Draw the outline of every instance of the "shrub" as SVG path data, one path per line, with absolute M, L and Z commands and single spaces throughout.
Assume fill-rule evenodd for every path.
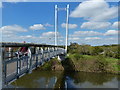
M 106 71 L 109 63 L 105 58 L 104 56 L 100 55 L 99 54 L 96 58 L 97 62 L 96 60 L 99 70 L 102 71 Z
M 79 60 L 84 57 L 83 56 L 83 55 L 78 54 L 74 54 L 74 58 L 75 60 Z

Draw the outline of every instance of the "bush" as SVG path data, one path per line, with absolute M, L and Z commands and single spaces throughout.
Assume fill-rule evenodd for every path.
M 74 55 L 75 60 L 79 60 L 84 57 L 83 56 L 83 55 L 78 54 L 74 54 Z
M 109 63 L 105 58 L 104 56 L 100 55 L 99 54 L 96 58 L 96 60 L 98 67 L 100 71 L 106 71 Z

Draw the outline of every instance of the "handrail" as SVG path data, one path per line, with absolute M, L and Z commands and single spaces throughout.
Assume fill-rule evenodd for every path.
M 3 47 L 19 47 L 28 46 L 29 48 L 29 46 L 42 47 L 60 47 L 62 46 L 49 45 L 45 44 L 41 44 L 29 43 L 18 43 L 6 42 L 0 42 L 0 45 Z

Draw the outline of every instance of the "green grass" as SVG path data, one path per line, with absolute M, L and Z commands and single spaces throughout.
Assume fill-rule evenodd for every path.
M 59 62 L 57 58 L 55 58 L 51 59 L 50 61 L 48 61 L 40 67 L 40 70 L 52 70 L 53 66 L 55 65 L 59 66 L 57 65 L 61 65 L 61 64 L 60 60 Z
M 114 73 L 118 73 L 120 70 L 120 65 L 118 65 L 118 59 L 109 57 L 105 57 L 101 55 L 94 56 L 90 55 L 86 55 L 74 54 L 69 54 L 68 59 L 69 57 L 69 62 L 72 62 L 70 63 L 75 64 L 71 66 L 75 69 L 72 70 L 78 71 L 93 72 L 103 72 Z

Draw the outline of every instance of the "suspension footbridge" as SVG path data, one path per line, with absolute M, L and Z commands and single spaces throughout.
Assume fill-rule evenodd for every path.
M 68 24 L 69 10 L 69 6 L 68 4 L 66 8 L 58 8 L 57 4 L 56 6 L 55 4 L 55 44 L 53 45 L 48 45 L 29 43 L 12 43 L 4 42 L 0 43 L 1 45 L 2 56 L 1 60 L 2 62 L 0 66 L 1 66 L 0 68 L 2 68 L 2 78 L 1 76 L 2 84 L 3 88 L 4 86 L 9 84 L 13 81 L 16 80 L 22 76 L 28 73 L 29 73 L 33 72 L 31 71 L 42 65 L 53 58 L 58 57 L 60 60 L 60 55 L 64 55 L 64 57 L 67 53 L 68 37 Z M 60 11 L 61 10 L 65 10 L 66 12 L 66 42 L 65 46 L 58 46 L 57 40 L 58 41 L 57 35 L 58 29 L 58 11 Z M 27 56 L 24 55 L 24 56 L 19 57 L 19 55 L 17 56 L 15 56 L 15 51 L 19 48 L 21 47 L 28 47 L 28 50 L 29 52 Z

